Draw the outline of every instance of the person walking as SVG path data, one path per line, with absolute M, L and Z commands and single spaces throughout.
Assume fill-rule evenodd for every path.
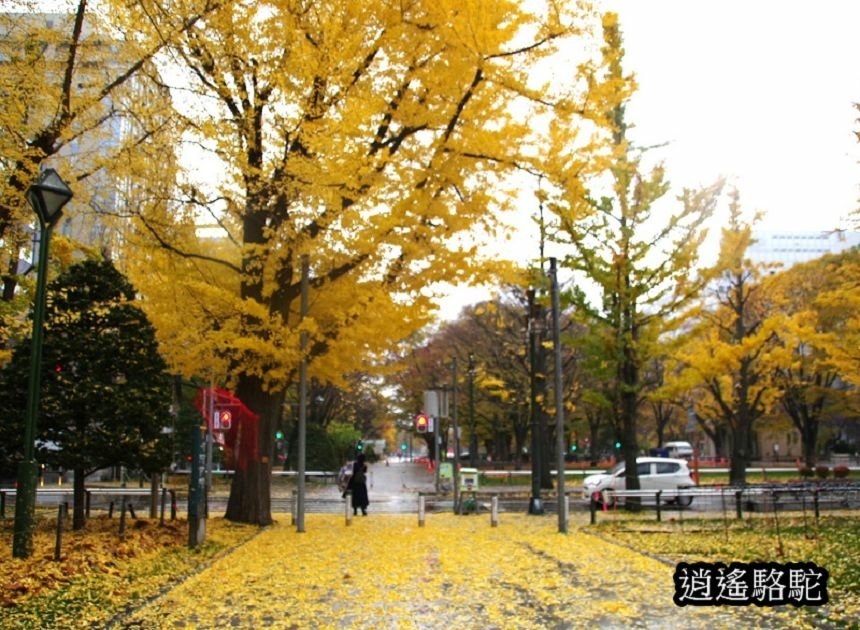
M 361 453 L 357 456 L 353 466 L 353 470 L 347 488 L 351 493 L 352 506 L 355 514 L 361 509 L 363 515 L 367 516 L 367 509 L 369 505 L 369 500 L 366 481 L 367 477 L 367 466 L 365 462 L 365 455 Z

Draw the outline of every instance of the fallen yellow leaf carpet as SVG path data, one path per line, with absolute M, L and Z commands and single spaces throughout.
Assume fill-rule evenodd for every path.
M 804 627 L 801 616 L 791 606 L 779 609 L 751 607 L 677 607 L 673 601 L 673 566 L 571 527 L 570 534 L 558 534 L 556 518 L 506 514 L 497 528 L 480 516 L 428 515 L 426 527 L 419 527 L 415 516 L 358 516 L 346 527 L 343 516 L 308 514 L 304 533 L 300 533 L 284 519 L 192 578 L 128 616 L 119 626 L 126 629 L 253 628 L 764 628 Z

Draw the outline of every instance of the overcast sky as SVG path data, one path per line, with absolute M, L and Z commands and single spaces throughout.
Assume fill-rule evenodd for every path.
M 722 176 L 740 191 L 742 207 L 751 212 L 758 209 L 766 213 L 758 229 L 813 231 L 848 227 L 844 218 L 860 205 L 860 146 L 853 132 L 860 130 L 854 103 L 860 100 L 860 0 L 595 0 L 600 8 L 618 12 L 626 51 L 625 69 L 635 74 L 639 88 L 628 107 L 626 120 L 635 125 L 629 136 L 639 145 L 669 144 L 653 153 L 665 162 L 673 191 L 710 184 Z M 443 317 L 455 317 L 463 305 L 489 297 L 485 291 L 459 287 L 442 304 Z M 526 221 L 518 236 L 522 244 L 507 249 L 532 259 L 537 256 L 537 230 Z M 711 248 L 715 252 L 726 205 L 711 227 Z
M 860 147 L 853 132 L 860 129 L 853 103 L 860 100 L 860 2 L 853 0 L 820 0 L 816 2 L 787 0 L 602 0 L 601 6 L 618 12 L 625 43 L 625 66 L 636 75 L 640 88 L 628 108 L 629 120 L 637 126 L 632 136 L 641 144 L 671 143 L 664 151 L 669 180 L 678 187 L 705 184 L 724 174 L 740 190 L 742 206 L 767 212 L 761 228 L 814 230 L 838 228 L 841 219 L 860 205 Z

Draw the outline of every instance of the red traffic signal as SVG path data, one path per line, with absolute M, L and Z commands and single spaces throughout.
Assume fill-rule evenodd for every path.
M 416 420 L 416 431 L 419 433 L 427 433 L 429 429 L 429 417 L 425 414 L 422 413 L 417 415 Z
M 230 430 L 232 423 L 232 412 L 228 410 L 225 410 L 220 412 L 220 430 Z

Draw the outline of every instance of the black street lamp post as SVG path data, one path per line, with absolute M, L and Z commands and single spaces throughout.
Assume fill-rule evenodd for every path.
M 35 299 L 33 307 L 33 324 L 27 406 L 25 418 L 24 455 L 18 467 L 15 519 L 13 541 L 13 557 L 26 558 L 32 554 L 32 542 L 35 514 L 36 483 L 38 466 L 34 456 L 36 428 L 39 407 L 43 324 L 44 318 L 50 232 L 61 216 L 62 207 L 72 198 L 72 192 L 54 169 L 46 169 L 29 188 L 26 194 L 27 200 L 38 217 L 40 226 L 39 253 L 37 263 L 37 282 Z

